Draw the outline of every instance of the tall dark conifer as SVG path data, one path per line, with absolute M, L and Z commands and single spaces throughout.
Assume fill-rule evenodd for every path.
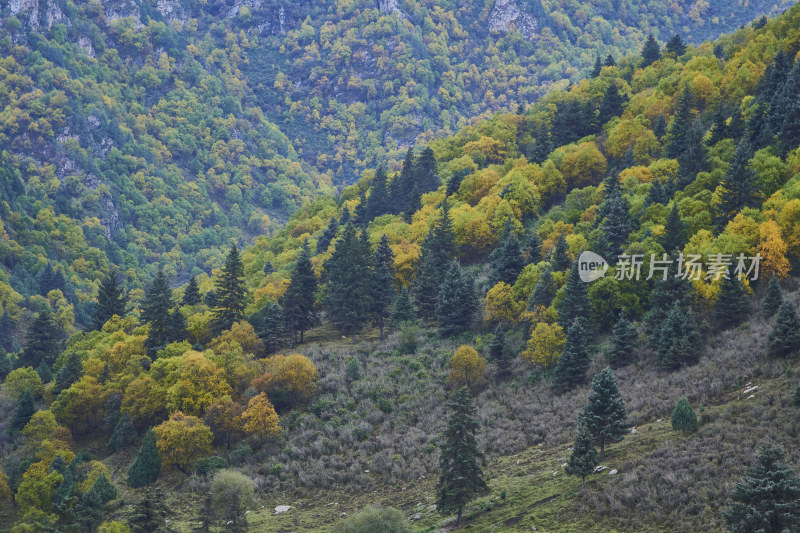
M 246 301 L 246 291 L 243 279 L 244 275 L 244 268 L 237 248 L 234 244 L 227 255 L 225 264 L 215 284 L 217 298 L 211 325 L 213 333 L 218 334 L 231 328 L 234 323 L 243 320 Z
M 783 296 L 780 284 L 777 278 L 774 276 L 770 279 L 762 305 L 762 311 L 766 317 L 772 317 L 778 310 L 783 302 Z
M 641 54 L 642 59 L 640 67 L 645 68 L 661 58 L 661 50 L 659 45 L 651 33 L 647 39 L 643 47 Z
M 439 331 L 443 337 L 451 336 L 460 333 L 469 329 L 475 309 L 475 302 L 473 281 L 471 277 L 464 273 L 457 262 L 453 260 L 437 293 L 436 314 Z
M 183 298 L 182 303 L 185 305 L 196 305 L 202 302 L 202 297 L 199 290 L 199 286 L 197 281 L 196 276 L 192 276 L 189 281 L 186 287 Z
M 371 220 L 386 213 L 391 212 L 387 187 L 387 176 L 383 166 L 379 166 L 372 181 L 371 192 L 367 202 L 367 217 Z M 318 252 L 322 251 L 318 249 Z
M 567 330 L 566 341 L 554 371 L 552 385 L 555 392 L 560 394 L 568 391 L 585 381 L 585 376 L 590 364 L 590 356 L 587 345 L 586 320 L 577 316 Z
M 593 378 L 589 398 L 580 415 L 582 421 L 586 429 L 592 436 L 600 449 L 600 461 L 604 460 L 604 451 L 606 444 L 618 442 L 629 432 L 630 426 L 627 420 L 627 413 L 613 372 L 610 368 L 606 368 Z
M 105 323 L 113 316 L 116 315 L 121 317 L 125 315 L 125 308 L 127 301 L 127 296 L 123 288 L 118 281 L 118 274 L 114 271 L 110 271 L 102 281 L 97 296 L 97 303 L 92 318 L 92 328 L 99 331 Z
M 548 307 L 556 293 L 556 288 L 554 279 L 550 268 L 548 265 L 539 277 L 529 300 L 528 309 L 533 310 L 538 306 Z
M 752 155 L 752 147 L 747 139 L 742 139 L 737 147 L 733 160 L 721 183 L 722 192 L 716 214 L 717 228 L 721 230 L 743 208 L 756 206 L 758 202 L 757 195 L 758 190 L 756 182 L 756 174 L 749 168 L 748 163 Z
M 673 54 L 677 57 L 683 56 L 686 51 L 686 46 L 679 34 L 676 33 L 667 43 L 665 47 L 665 51 Z
M 339 226 L 336 218 L 332 216 L 327 227 L 323 232 L 317 241 L 316 250 L 317 253 L 323 253 L 327 251 L 332 241 L 335 237 Z
M 129 469 L 127 482 L 130 486 L 135 488 L 150 485 L 156 481 L 160 475 L 161 471 L 161 462 L 156 445 L 156 435 L 151 427 L 145 434 L 140 451 Z
M 568 274 L 564 290 L 564 294 L 558 309 L 558 322 L 565 329 L 571 326 L 576 318 L 581 317 L 587 321 L 584 327 L 588 326 L 590 306 L 587 294 L 586 283 L 581 280 L 578 269 L 578 262 L 575 261 Z
M 598 109 L 598 120 L 601 125 L 613 118 L 621 115 L 624 107 L 628 99 L 626 95 L 620 93 L 618 85 L 612 82 L 607 89 Z
M 665 147 L 665 152 L 668 158 L 678 158 L 686 149 L 686 139 L 688 131 L 694 119 L 693 112 L 694 99 L 687 83 L 678 98 L 677 105 L 677 109 L 669 129 L 669 135 Z
M 602 63 L 599 54 L 596 58 L 595 62 L 590 74 L 591 77 L 594 78 L 598 77 L 600 75 L 602 68 Z
M 668 254 L 672 254 L 676 252 L 680 252 L 686 244 L 686 227 L 681 218 L 677 206 L 677 202 L 673 202 L 672 208 L 665 221 L 664 232 L 661 237 L 660 242 L 664 249 Z
M 714 315 L 717 322 L 723 328 L 729 328 L 738 324 L 748 316 L 749 312 L 749 308 L 744 289 L 741 282 L 734 276 L 730 276 L 721 280 L 720 287 L 715 304 L 714 311 Z
M 163 271 L 159 270 L 155 278 L 148 288 L 141 315 L 142 320 L 150 325 L 145 345 L 148 354 L 151 358 L 155 356 L 156 352 L 171 342 L 172 338 L 170 310 L 172 306 L 172 290 L 169 286 Z
M 282 308 L 277 302 L 267 302 L 263 307 L 248 319 L 251 324 L 264 345 L 265 350 L 269 354 L 274 352 L 284 344 L 286 337 L 286 319 Z
M 773 357 L 787 357 L 800 349 L 800 322 L 794 306 L 791 302 L 784 300 L 779 308 L 771 331 L 768 337 L 767 344 L 767 353 Z
M 316 313 L 314 308 L 315 294 L 317 287 L 317 280 L 313 270 L 308 242 L 304 240 L 300 255 L 292 270 L 289 285 L 281 300 L 282 305 L 290 335 L 292 347 L 297 341 L 297 337 L 299 332 L 299 342 L 303 343 L 303 333 L 316 323 Z
M 507 224 L 502 238 L 498 246 L 492 253 L 489 258 L 491 270 L 489 277 L 489 282 L 492 286 L 501 281 L 510 285 L 514 284 L 519 274 L 525 265 L 519 243 L 517 238 L 511 227 Z
M 24 348 L 17 359 L 16 367 L 25 367 L 29 366 L 35 368 L 43 361 L 49 366 L 53 366 L 60 351 L 61 345 L 61 329 L 53 319 L 51 313 L 45 309 L 39 313 L 28 328 Z
M 372 315 L 380 331 L 380 338 L 384 339 L 384 329 L 390 313 L 392 305 L 396 297 L 396 291 L 394 287 L 394 255 L 389 244 L 388 239 L 384 233 L 375 252 L 374 262 L 374 270 L 371 301 L 372 301 Z

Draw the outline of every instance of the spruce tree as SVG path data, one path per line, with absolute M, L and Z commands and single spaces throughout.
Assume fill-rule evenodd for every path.
M 434 152 L 430 147 L 426 147 L 415 161 L 414 169 L 414 181 L 420 194 L 424 194 L 438 189 L 441 183 L 436 171 L 436 162 Z
M 590 356 L 587 345 L 586 320 L 581 317 L 577 317 L 567 330 L 566 341 L 554 371 L 552 385 L 555 392 L 561 394 L 566 392 L 583 382 L 590 363 Z
M 618 368 L 631 362 L 635 347 L 635 343 L 638 336 L 637 331 L 635 326 L 623 313 L 614 325 L 612 333 L 612 346 L 608 356 L 609 363 L 613 368 Z
M 650 34 L 647 39 L 643 47 L 641 54 L 642 59 L 640 67 L 645 68 L 661 58 L 661 51 L 659 46 L 652 34 Z
M 524 262 L 518 239 L 507 223 L 504 235 L 496 249 L 489 256 L 490 266 L 489 284 L 492 286 L 502 281 L 512 286 L 515 282 L 517 277 L 524 267 Z
M 528 235 L 524 247 L 525 263 L 536 263 L 540 261 L 541 257 L 541 249 L 542 243 L 536 231 L 532 230 Z
M 745 293 L 741 282 L 734 276 L 730 276 L 721 280 L 720 289 L 717 295 L 714 310 L 714 315 L 718 324 L 724 328 L 728 328 L 736 325 L 746 318 L 749 313 L 749 308 Z
M 762 312 L 767 317 L 773 316 L 778 310 L 783 302 L 783 297 L 779 280 L 773 275 L 769 282 L 762 305 Z
M 13 368 L 12 362 L 9 356 L 0 348 L 0 379 L 4 379 L 10 373 Z
M 303 333 L 316 323 L 316 315 L 314 307 L 315 295 L 317 288 L 317 280 L 310 259 L 310 253 L 307 240 L 305 240 L 299 257 L 292 270 L 290 278 L 290 284 L 282 298 L 281 303 L 289 332 L 292 347 L 296 344 L 298 332 L 300 343 L 303 343 Z
M 14 350 L 14 343 L 15 323 L 5 309 L 0 315 L 0 350 L 5 354 L 6 352 Z
M 582 478 L 582 486 L 585 490 L 585 481 L 587 476 L 593 473 L 598 464 L 598 459 L 593 438 L 585 428 L 583 423 L 579 421 L 572 452 L 565 470 L 566 474 L 577 476 Z
M 55 362 L 61 347 L 61 335 L 60 328 L 53 319 L 51 313 L 45 309 L 38 314 L 31 324 L 27 332 L 24 349 L 19 355 L 16 364 L 17 368 L 29 366 L 35 368 L 43 361 L 50 366 Z
M 346 224 L 351 222 L 352 217 L 348 207 L 346 206 L 342 209 L 342 213 L 338 222 L 338 226 L 343 228 Z
M 497 376 L 502 378 L 510 375 L 512 362 L 511 357 L 505 346 L 505 331 L 501 323 L 495 329 L 493 337 L 489 347 L 489 352 L 490 360 L 494 362 L 497 366 Z
M 118 281 L 118 275 L 116 271 L 110 271 L 102 281 L 97 296 L 97 303 L 92 318 L 92 328 L 99 331 L 102 327 L 112 316 L 116 315 L 121 317 L 125 315 L 125 309 L 127 301 L 127 296 L 123 288 Z
M 433 224 L 423 244 L 420 259 L 416 268 L 415 277 L 412 287 L 412 291 L 419 314 L 426 322 L 435 316 L 438 290 L 443 280 L 455 251 L 454 239 L 447 198 L 442 205 L 442 212 L 438 221 Z
M 169 316 L 169 334 L 168 343 L 177 342 L 185 341 L 188 337 L 188 324 L 186 318 L 180 308 L 177 305 Z
M 748 469 L 743 478 L 734 488 L 731 495 L 732 504 L 723 513 L 731 533 L 747 533 L 751 532 L 780 533 L 796 531 L 800 520 L 800 479 L 791 465 L 783 462 L 784 454 L 782 449 L 771 443 L 761 447 L 756 463 Z
M 528 309 L 533 310 L 538 306 L 548 307 L 552 301 L 556 293 L 556 288 L 554 279 L 550 267 L 547 266 L 539 277 L 529 300 Z
M 767 340 L 767 354 L 773 357 L 786 357 L 800 349 L 800 322 L 793 304 L 788 301 L 784 301 L 779 308 L 771 331 Z
M 605 217 L 602 224 L 602 229 L 610 248 L 613 258 L 621 254 L 628 239 L 628 236 L 632 230 L 633 223 L 630 214 L 628 201 L 617 191 L 604 202 L 604 213 Z
M 145 341 L 145 346 L 148 356 L 154 358 L 157 351 L 165 347 L 171 340 L 171 325 L 170 312 L 172 305 L 172 291 L 162 270 L 159 270 L 155 278 L 148 288 L 145 300 L 143 304 L 141 317 L 143 321 L 149 324 L 148 335 Z
M 10 423 L 10 429 L 12 433 L 22 430 L 29 421 L 36 411 L 34 404 L 33 396 L 30 389 L 26 389 L 15 410 Z
M 127 521 L 132 533 L 172 533 L 174 530 L 168 526 L 165 519 L 170 515 L 170 510 L 166 503 L 166 499 L 160 487 L 155 489 L 148 488 L 145 492 L 144 497 L 135 504 L 133 510 L 129 516 Z
M 47 384 L 52 380 L 53 376 L 52 370 L 50 368 L 44 360 L 42 360 L 35 370 L 41 379 L 42 383 Z
M 660 243 L 664 249 L 669 254 L 671 254 L 682 251 L 687 239 L 686 234 L 686 227 L 681 218 L 677 206 L 677 202 L 673 202 L 672 207 L 665 221 L 664 228 L 664 232 L 660 239 Z
M 134 488 L 150 485 L 157 480 L 161 472 L 161 462 L 156 445 L 156 435 L 151 427 L 145 434 L 140 451 L 128 471 L 128 485 Z
M 675 370 L 683 365 L 697 363 L 701 346 L 701 341 L 692 312 L 684 312 L 676 301 L 666 317 L 660 329 L 658 337 L 657 354 L 659 364 L 663 370 Z
M 186 287 L 182 301 L 183 305 L 195 305 L 199 304 L 202 300 L 196 276 L 193 275 L 190 279 Z
M 617 64 L 612 54 L 612 53 L 609 52 L 606 57 L 604 62 L 604 66 L 607 66 L 612 67 L 617 66 Z
M 654 335 L 653 344 L 658 344 L 658 337 L 662 326 L 673 305 L 677 303 L 680 307 L 688 310 L 693 308 L 694 294 L 690 281 L 677 275 L 677 266 L 670 269 L 666 278 L 658 277 L 651 292 L 649 304 L 650 309 L 646 314 L 643 321 L 648 331 Z
M 283 309 L 278 303 L 272 302 L 267 302 L 262 308 L 251 316 L 249 320 L 259 338 L 261 339 L 267 354 L 273 353 L 281 347 L 284 343 L 287 335 L 286 328 L 286 320 Z
M 722 192 L 716 213 L 717 228 L 721 230 L 743 208 L 756 206 L 758 189 L 755 172 L 747 166 L 752 154 L 752 149 L 748 139 L 743 139 L 738 145 L 732 161 L 721 183 Z
M 396 291 L 394 287 L 394 255 L 389 244 L 389 241 L 385 234 L 381 238 L 374 257 L 374 270 L 371 299 L 372 305 L 372 315 L 380 331 L 380 339 L 384 339 L 384 329 L 390 314 L 391 308 L 396 296 Z
M 703 139 L 706 133 L 706 128 L 702 119 L 698 118 L 691 123 L 686 133 L 684 140 L 684 149 L 677 157 L 680 170 L 680 175 L 678 184 L 681 189 L 694 181 L 698 173 L 706 171 L 708 166 L 708 151 Z
M 118 492 L 116 488 L 104 473 L 101 473 L 96 480 L 89 492 L 94 492 L 98 497 L 102 505 L 117 498 Z
M 666 119 L 664 115 L 659 115 L 659 116 L 655 123 L 653 127 L 653 132 L 657 139 L 660 140 L 663 138 L 667 131 L 667 123 Z
M 600 75 L 602 68 L 602 63 L 599 54 L 596 58 L 594 65 L 590 74 L 591 77 L 594 78 L 598 77 Z
M 396 297 L 393 310 L 391 315 L 390 322 L 395 327 L 405 323 L 416 321 L 416 314 L 408 291 L 404 286 Z
M 784 118 L 779 131 L 777 132 L 779 148 L 784 155 L 796 148 L 800 145 L 800 61 L 794 63 L 794 65 L 776 101 L 776 108 L 780 110 Z
M 387 176 L 383 166 L 379 166 L 372 181 L 371 192 L 367 202 L 367 217 L 371 220 L 384 214 L 391 212 L 387 187 Z M 318 253 L 325 250 L 317 249 Z
M 339 226 L 335 217 L 332 216 L 327 227 L 323 232 L 317 241 L 316 250 L 317 253 L 323 253 L 327 251 L 332 241 L 335 237 Z
M 365 190 L 360 188 L 359 191 L 359 202 L 356 206 L 353 213 L 353 219 L 351 223 L 361 228 L 366 228 L 371 219 L 369 213 L 369 207 L 367 201 Z
M 608 87 L 604 95 L 598 110 L 598 123 L 603 124 L 614 118 L 621 115 L 624 107 L 628 100 L 627 96 L 620 93 L 619 88 L 614 81 Z
M 53 397 L 57 396 L 60 392 L 68 388 L 74 383 L 79 380 L 83 372 L 83 365 L 80 357 L 77 352 L 71 351 L 63 365 L 55 374 L 55 382 L 53 390 Z
M 629 432 L 630 426 L 627 420 L 627 413 L 620 395 L 613 371 L 607 367 L 593 378 L 588 402 L 582 410 L 580 418 L 587 431 L 593 438 L 600 449 L 600 461 L 604 459 L 604 451 L 606 444 L 618 442 Z
M 414 181 L 414 156 L 413 149 L 409 147 L 403 162 L 400 173 L 396 175 L 390 184 L 389 189 L 390 204 L 393 208 L 393 213 L 398 214 L 403 213 L 408 214 L 409 207 L 411 204 L 412 191 L 415 185 Z
M 227 255 L 225 264 L 220 275 L 215 284 L 217 299 L 213 312 L 211 326 L 212 332 L 216 335 L 231 328 L 234 323 L 243 320 L 246 298 L 246 291 L 243 279 L 244 273 L 244 268 L 239 255 L 238 248 L 234 244 Z
M 697 426 L 697 417 L 695 412 L 688 401 L 685 397 L 681 397 L 677 401 L 675 406 L 671 414 L 671 426 L 674 431 L 680 431 L 686 434 L 694 432 Z
M 207 493 L 204 503 L 197 518 L 197 522 L 192 529 L 192 533 L 211 533 L 211 527 L 217 520 L 217 515 L 211 493 Z
M 453 261 L 448 269 L 444 279 L 437 292 L 436 313 L 439 332 L 441 336 L 446 337 L 460 333 L 469 329 L 475 309 L 475 302 L 473 281 L 470 275 L 465 275 L 457 262 Z
M 665 147 L 665 152 L 668 158 L 678 158 L 687 148 L 686 138 L 689 130 L 693 122 L 693 107 L 694 99 L 687 83 L 678 98 L 677 109 L 669 129 L 669 135 Z
M 89 490 L 79 498 L 74 508 L 74 517 L 76 525 L 80 527 L 82 531 L 95 531 L 96 527 L 102 522 L 104 513 L 103 504 L 100 495 L 96 492 Z
M 575 260 L 568 274 L 564 289 L 564 293 L 558 309 L 558 323 L 565 329 L 571 326 L 576 318 L 581 317 L 587 321 L 584 327 L 588 327 L 589 314 L 591 307 L 587 296 L 586 283 L 581 280 L 578 269 L 578 262 Z
M 666 204 L 668 200 L 667 199 L 666 194 L 660 180 L 655 179 L 652 184 L 648 191 L 646 198 L 645 196 L 644 208 L 648 207 L 654 204 Z
M 673 54 L 677 57 L 683 56 L 686 51 L 686 46 L 679 34 L 676 33 L 667 43 L 665 47 L 665 51 Z
M 137 433 L 132 420 L 128 413 L 124 413 L 119 419 L 115 426 L 112 434 L 106 446 L 110 452 L 114 453 L 134 443 L 138 437 Z
M 437 508 L 442 513 L 457 512 L 456 527 L 460 525 L 466 503 L 475 497 L 488 491 L 480 465 L 483 460 L 483 455 L 478 447 L 475 434 L 479 427 L 473 403 L 469 391 L 466 387 L 461 387 L 448 405 L 451 414 L 444 432 L 440 455 L 440 466 L 441 474 L 437 489 Z
M 552 269 L 555 271 L 562 271 L 570 267 L 571 261 L 568 255 L 568 246 L 563 233 L 557 238 L 550 260 Z

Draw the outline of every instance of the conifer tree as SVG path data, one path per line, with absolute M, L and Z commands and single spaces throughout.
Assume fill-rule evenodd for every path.
M 453 261 L 450 266 L 437 293 L 436 314 L 440 336 L 447 337 L 460 333 L 469 329 L 475 309 L 475 302 L 473 281 L 470 275 L 465 275 L 457 262 Z
M 779 307 L 772 330 L 768 336 L 767 345 L 767 352 L 770 356 L 777 357 L 786 357 L 800 349 L 800 322 L 793 304 L 788 301 L 784 301 Z
M 537 263 L 541 258 L 541 248 L 542 244 L 540 239 L 536 232 L 536 231 L 531 230 L 528 235 L 524 247 L 525 263 Z
M 170 310 L 172 306 L 172 291 L 162 270 L 159 270 L 152 283 L 148 288 L 146 298 L 143 304 L 141 317 L 144 322 L 149 323 L 148 335 L 145 344 L 148 356 L 155 357 L 156 352 L 168 344 L 171 340 L 171 327 Z
M 664 115 L 659 115 L 659 116 L 655 123 L 653 127 L 653 132 L 657 139 L 660 140 L 663 138 L 667 131 L 667 123 L 666 119 Z
M 390 323 L 394 326 L 409 322 L 412 322 L 416 320 L 416 314 L 408 291 L 404 286 L 396 297 L 393 310 L 391 316 Z
M 674 370 L 685 364 L 692 364 L 697 361 L 700 349 L 700 338 L 694 318 L 691 312 L 687 313 L 683 311 L 677 301 L 666 316 L 660 329 L 658 337 L 657 352 L 658 360 L 661 367 L 666 370 Z
M 668 158 L 678 158 L 687 149 L 686 140 L 687 134 L 693 122 L 693 109 L 694 99 L 687 83 L 684 88 L 678 99 L 677 106 L 677 110 L 673 118 L 672 123 L 669 129 L 669 137 L 665 146 L 665 152 Z
M 654 338 L 652 344 L 657 345 L 661 327 L 674 304 L 678 304 L 682 309 L 692 309 L 694 301 L 692 287 L 689 281 L 677 275 L 677 267 L 670 269 L 666 278 L 658 277 L 651 293 L 649 305 L 650 309 L 643 318 L 648 331 L 654 334 Z
M 556 293 L 555 282 L 550 267 L 547 266 L 539 277 L 529 300 L 528 309 L 533 310 L 538 306 L 548 307 L 550 304 Z
M 74 508 L 74 513 L 75 525 L 79 526 L 82 531 L 94 531 L 98 525 L 102 522 L 103 510 L 103 504 L 98 493 L 89 490 L 79 498 Z
M 695 412 L 686 398 L 682 396 L 682 397 L 678 399 L 674 408 L 671 414 L 671 426 L 674 431 L 680 431 L 687 434 L 695 431 L 697 424 L 697 417 Z
M 383 166 L 379 166 L 372 181 L 371 192 L 367 202 L 367 217 L 371 220 L 391 211 L 387 187 L 387 176 Z M 325 250 L 317 249 L 318 253 Z
M 4 379 L 11 371 L 13 367 L 12 362 L 10 358 L 4 351 L 0 346 L 0 379 Z
M 182 302 L 185 305 L 195 305 L 199 304 L 202 300 L 196 276 L 193 275 L 190 279 L 185 290 Z
M 217 298 L 213 313 L 211 325 L 212 332 L 216 335 L 231 328 L 234 323 L 243 320 L 246 298 L 246 291 L 243 279 L 244 269 L 237 247 L 233 245 L 227 255 L 225 264 L 220 275 L 215 284 Z
M 524 267 L 524 262 L 520 248 L 518 239 L 507 223 L 503 236 L 497 248 L 491 253 L 489 258 L 491 271 L 489 277 L 489 284 L 493 286 L 501 281 L 513 286 L 517 277 Z
M 721 230 L 741 209 L 757 205 L 757 188 L 755 172 L 747 166 L 752 153 L 751 145 L 747 139 L 743 139 L 738 145 L 732 161 L 721 183 L 722 191 L 716 214 L 717 228 Z
M 673 53 L 677 57 L 683 56 L 686 51 L 686 46 L 679 34 L 676 33 L 667 43 L 665 47 L 665 51 Z
M 366 244 L 359 239 L 352 224 L 348 224 L 344 229 L 341 238 L 337 240 L 334 252 L 325 264 L 325 275 L 327 280 L 325 296 L 325 305 L 328 317 L 332 324 L 355 343 L 355 336 L 368 319 L 371 306 L 370 293 L 372 284 L 371 259 L 371 251 Z
M 207 493 L 204 503 L 197 518 L 197 523 L 193 526 L 192 531 L 194 533 L 211 533 L 211 526 L 217 521 L 216 512 L 211 493 Z
M 612 67 L 617 66 L 616 62 L 612 54 L 609 52 L 606 57 L 604 62 L 604 66 L 607 66 Z
M 553 389 L 560 394 L 568 391 L 583 382 L 590 363 L 590 357 L 587 344 L 586 319 L 577 316 L 567 330 L 566 341 L 563 348 L 562 354 L 558 360 L 553 376 Z
M 332 241 L 335 237 L 339 226 L 335 217 L 332 216 L 327 227 L 323 232 L 317 241 L 316 250 L 317 253 L 323 253 L 327 251 Z
M 607 89 L 598 109 L 598 123 L 603 124 L 613 118 L 621 115 L 624 107 L 628 99 L 626 95 L 620 93 L 619 88 L 616 83 L 612 82 Z
M 582 486 L 585 490 L 585 481 L 587 476 L 593 473 L 598 463 L 597 453 L 595 447 L 594 440 L 580 420 L 578 426 L 576 433 L 576 438 L 573 445 L 573 450 L 565 470 L 566 474 L 577 476 L 582 478 Z
M 291 340 L 292 348 L 297 341 L 297 334 L 301 335 L 299 340 L 302 344 L 304 331 L 313 326 L 316 321 L 316 314 L 314 308 L 315 293 L 317 289 L 317 282 L 310 259 L 310 253 L 307 240 L 305 240 L 299 257 L 291 273 L 289 286 L 283 296 L 281 302 Z
M 369 207 L 364 189 L 359 188 L 359 203 L 357 204 L 353 213 L 353 221 L 350 223 L 361 228 L 366 228 L 371 219 L 369 212 Z
M 249 318 L 249 322 L 253 325 L 255 331 L 261 340 L 267 353 L 272 353 L 282 346 L 286 338 L 286 319 L 282 307 L 278 304 L 274 302 L 267 302 L 263 307 Z
M 42 383 L 47 384 L 52 380 L 53 376 L 52 370 L 50 368 L 43 359 L 35 370 L 40 377 Z
M 396 175 L 390 184 L 389 195 L 391 201 L 391 205 L 395 214 L 405 213 L 407 216 L 411 201 L 412 191 L 415 185 L 414 181 L 414 156 L 413 149 L 409 147 L 403 162 L 400 173 Z
M 145 434 L 140 451 L 128 471 L 128 485 L 134 488 L 150 485 L 157 480 L 161 472 L 161 462 L 156 445 L 156 435 L 151 427 Z
M 612 333 L 612 346 L 608 356 L 609 364 L 613 367 L 617 368 L 625 365 L 631 362 L 635 347 L 635 343 L 637 338 L 637 331 L 635 326 L 623 313 L 614 325 Z
M 732 505 L 723 512 L 731 533 L 747 533 L 751 532 L 780 533 L 795 531 L 800 521 L 800 480 L 791 465 L 783 462 L 784 454 L 782 449 L 771 443 L 761 447 L 756 463 L 748 469 L 743 478 L 734 488 L 731 495 Z
M 714 309 L 715 320 L 724 328 L 728 328 L 736 325 L 742 321 L 748 314 L 748 305 L 744 290 L 740 281 L 734 276 L 730 276 L 721 280 L 720 289 L 717 296 Z
M 404 213 L 404 218 L 405 222 L 409 224 L 412 222 L 414 213 L 421 209 L 421 193 L 418 188 L 416 184 L 413 185 L 407 207 Z
M 111 270 L 102 281 L 97 296 L 97 303 L 92 318 L 92 328 L 99 331 L 105 323 L 114 315 L 122 317 L 125 315 L 126 311 L 127 296 L 122 286 L 119 285 L 117 272 Z
M 686 243 L 686 227 L 681 218 L 677 206 L 677 202 L 673 202 L 672 208 L 665 221 L 664 232 L 660 241 L 665 251 L 670 254 L 681 251 Z
M 778 133 L 778 143 L 782 154 L 786 154 L 800 145 L 800 61 L 794 63 L 794 65 L 776 101 L 776 108 L 780 110 L 784 118 Z
M 186 319 L 181 310 L 177 305 L 169 316 L 169 334 L 168 343 L 177 342 L 185 341 L 188 337 L 188 324 Z
M 600 74 L 602 69 L 602 65 L 601 60 L 599 54 L 596 58 L 593 68 L 590 75 L 593 78 L 597 78 Z
M 434 152 L 430 147 L 426 147 L 421 153 L 415 162 L 414 171 L 414 181 L 419 193 L 422 194 L 438 189 L 440 185 L 440 180 L 436 172 L 436 162 Z
M 414 281 L 412 285 L 412 291 L 419 314 L 426 322 L 435 316 L 438 290 L 443 280 L 455 251 L 454 239 L 447 198 L 442 202 L 442 212 L 438 221 L 433 224 L 422 246 L 421 256 L 416 269 Z
M 448 405 L 451 414 L 443 436 L 440 455 L 440 467 L 441 473 L 437 491 L 437 506 L 439 511 L 443 513 L 457 512 L 456 527 L 460 525 L 465 505 L 473 498 L 488 491 L 480 465 L 483 460 L 483 455 L 478 447 L 475 434 L 479 427 L 473 403 L 469 391 L 466 387 L 461 387 Z
M 589 313 L 591 307 L 588 298 L 586 288 L 586 283 L 581 280 L 578 269 L 578 262 L 575 260 L 568 274 L 564 289 L 564 293 L 558 309 L 558 323 L 565 329 L 570 327 L 576 318 L 581 317 L 587 321 L 584 327 L 588 327 Z
M 389 240 L 384 233 L 375 252 L 374 263 L 374 275 L 371 298 L 372 302 L 372 315 L 380 331 L 380 339 L 384 339 L 384 329 L 396 296 L 394 285 L 394 255 L 389 244 Z
M 38 314 L 31 324 L 27 332 L 25 345 L 16 362 L 17 368 L 30 366 L 36 368 L 43 361 L 50 366 L 54 363 L 60 351 L 61 343 L 61 336 L 60 329 L 52 317 L 51 313 L 45 309 Z
M 109 451 L 113 453 L 122 449 L 135 442 L 138 436 L 132 420 L 128 413 L 124 413 L 119 419 L 115 426 L 112 434 L 106 446 Z
M 53 390 L 54 398 L 62 391 L 67 389 L 74 383 L 79 380 L 83 372 L 83 367 L 82 362 L 78 353 L 71 351 L 63 365 L 55 374 L 55 382 Z
M 773 275 L 769 282 L 762 305 L 763 314 L 767 317 L 773 316 L 778 310 L 783 302 L 783 296 L 779 280 Z
M 117 498 L 118 492 L 116 488 L 104 473 L 101 473 L 98 477 L 89 492 L 94 492 L 99 498 L 99 500 L 103 505 L 108 502 Z
M 606 444 L 618 442 L 629 432 L 630 426 L 627 420 L 627 413 L 620 395 L 613 371 L 607 367 L 593 378 L 588 402 L 582 410 L 580 418 L 587 431 L 593 438 L 595 442 L 600 448 L 600 462 L 604 457 L 604 451 Z
M 172 533 L 174 530 L 168 526 L 165 519 L 169 516 L 170 510 L 166 503 L 166 498 L 160 488 L 153 489 L 147 488 L 144 497 L 135 504 L 133 510 L 127 519 L 132 533 Z
M 36 411 L 34 404 L 33 396 L 30 389 L 26 389 L 21 398 L 19 403 L 16 408 L 10 423 L 10 429 L 12 433 L 22 430 L 29 421 Z
M 698 173 L 707 170 L 708 162 L 707 157 L 708 151 L 703 139 L 706 133 L 706 128 L 702 119 L 698 118 L 691 123 L 686 133 L 684 140 L 684 149 L 677 157 L 679 165 L 680 171 L 679 187 L 682 188 L 694 181 Z
M 664 189 L 659 179 L 655 179 L 652 184 L 645 199 L 644 206 L 645 208 L 651 205 L 656 204 L 666 204 L 667 198 Z
M 511 367 L 512 363 L 511 356 L 505 346 L 505 331 L 501 323 L 495 329 L 493 337 L 489 347 L 489 354 L 490 358 L 497 366 L 497 372 L 499 378 L 508 377 L 511 373 Z
M 552 269 L 555 271 L 562 271 L 570 267 L 571 261 L 567 253 L 568 251 L 568 246 L 565 238 L 562 232 L 557 239 L 550 260 Z
M 7 311 L 4 310 L 0 315 L 0 350 L 4 354 L 9 351 L 13 351 L 13 344 L 15 328 L 14 322 L 9 315 Z
M 652 34 L 650 34 L 647 39 L 643 47 L 641 54 L 642 59 L 640 67 L 645 68 L 661 58 L 661 51 L 659 46 Z
M 632 230 L 632 220 L 630 214 L 628 201 L 616 190 L 604 203 L 604 213 L 605 217 L 602 224 L 602 229 L 608 243 L 612 256 L 615 257 L 621 254 L 628 239 L 628 236 Z
M 348 207 L 346 206 L 342 209 L 342 213 L 338 222 L 338 226 L 340 227 L 344 227 L 347 223 L 351 222 L 352 217 Z

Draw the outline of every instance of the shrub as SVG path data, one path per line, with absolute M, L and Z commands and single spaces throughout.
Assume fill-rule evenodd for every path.
M 196 470 L 199 475 L 206 476 L 226 467 L 226 462 L 222 457 L 216 456 L 212 456 L 199 459 L 196 464 Z
M 690 433 L 695 431 L 697 426 L 697 417 L 695 412 L 688 401 L 685 397 L 680 397 L 676 403 L 675 407 L 672 412 L 671 419 L 671 424 L 674 431 L 681 431 L 685 434 Z
M 343 521 L 338 524 L 335 529 L 338 533 L 372 533 L 376 532 L 387 533 L 410 533 L 412 529 L 408 521 L 401 512 L 393 508 L 375 508 L 366 510 Z

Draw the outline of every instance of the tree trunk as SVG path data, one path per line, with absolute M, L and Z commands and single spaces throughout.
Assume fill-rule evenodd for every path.
M 300 344 L 303 344 L 304 342 L 304 331 L 302 328 L 300 331 Z
M 602 461 L 604 460 L 604 448 L 605 442 L 603 437 L 601 437 L 600 446 L 600 455 L 599 460 Z
M 586 480 L 586 476 L 584 475 L 582 478 L 582 488 L 585 489 Z
M 460 526 L 462 520 L 463 510 L 463 506 L 459 506 L 458 510 L 456 523 L 455 525 L 456 527 Z

